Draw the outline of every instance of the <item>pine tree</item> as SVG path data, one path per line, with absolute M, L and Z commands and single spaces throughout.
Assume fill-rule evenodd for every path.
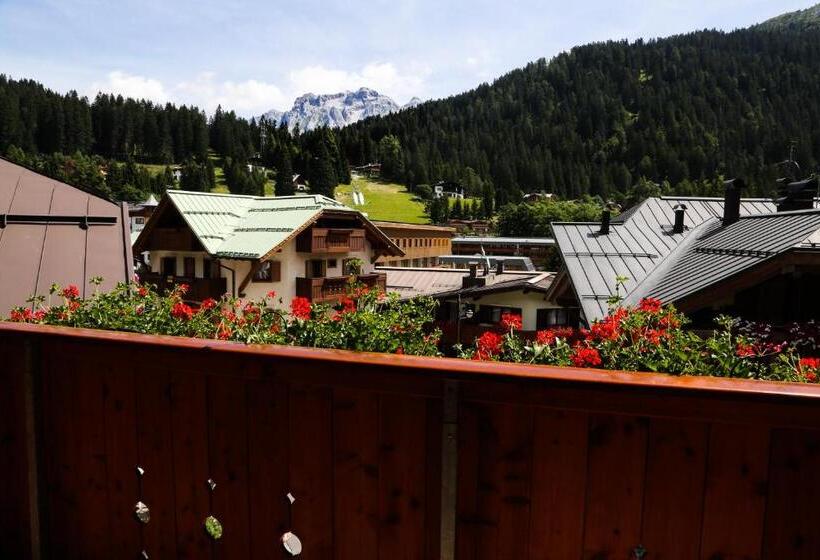
M 290 150 L 286 147 L 280 147 L 277 159 L 277 166 L 275 190 L 276 196 L 289 196 L 295 194 L 293 182 L 293 169 L 291 161 Z

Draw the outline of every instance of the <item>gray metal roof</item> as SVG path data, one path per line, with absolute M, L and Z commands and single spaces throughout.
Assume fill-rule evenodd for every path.
M 697 227 L 723 214 L 723 199 L 696 197 L 654 197 L 647 200 L 613 219 L 608 236 L 599 234 L 600 223 L 552 223 L 554 236 L 586 320 L 590 323 L 605 316 L 608 310 L 607 300 L 614 295 L 618 276 L 626 278 L 620 296 L 631 293 L 655 268 L 674 249 Z M 777 211 L 774 203 L 765 199 L 742 199 L 740 211 L 741 216 L 761 215 Z M 683 233 L 673 235 L 674 207 L 679 203 L 687 205 Z
M 397 292 L 403 299 L 422 295 L 434 295 L 460 289 L 463 277 L 469 274 L 469 270 L 463 269 L 397 267 L 377 267 L 377 270 L 386 274 L 386 288 L 388 292 Z M 506 271 L 501 274 L 491 273 L 488 282 L 495 283 L 524 278 L 529 279 L 539 276 L 544 273 L 517 271 Z
M 670 255 L 669 259 L 649 275 L 626 299 L 626 303 L 635 304 L 644 296 L 656 297 L 664 302 L 674 302 L 796 247 L 805 248 L 809 240 L 817 235 L 820 230 L 820 210 L 807 210 L 746 217 L 726 227 L 722 227 L 720 220 L 716 218 L 705 224 Z
M 527 238 L 505 237 L 455 237 L 450 241 L 454 244 L 476 244 L 499 245 L 538 245 L 551 246 L 555 245 L 555 240 L 551 238 Z

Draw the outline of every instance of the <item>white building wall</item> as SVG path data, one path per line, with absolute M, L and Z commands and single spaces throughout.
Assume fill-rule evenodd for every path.
M 470 303 L 474 303 L 479 307 L 483 305 L 501 306 L 505 307 L 520 308 L 522 311 L 522 329 L 528 331 L 536 330 L 538 309 L 558 308 L 562 307 L 554 302 L 547 300 L 544 294 L 539 292 L 530 292 L 517 291 L 513 292 L 507 292 L 488 294 L 475 301 L 463 300 Z

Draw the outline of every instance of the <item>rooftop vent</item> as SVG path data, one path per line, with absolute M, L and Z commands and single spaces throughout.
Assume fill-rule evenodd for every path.
M 778 180 L 778 191 L 777 208 L 778 212 L 812 209 L 814 206 L 814 199 L 818 192 L 818 179 L 814 176 L 813 178 L 800 181 L 790 181 L 784 178 Z
M 478 263 L 472 262 L 469 266 L 469 274 L 464 276 L 462 279 L 462 288 L 464 289 L 474 287 L 486 286 L 486 276 L 478 276 Z
M 741 193 L 745 186 L 744 182 L 740 179 L 732 179 L 724 182 L 725 193 L 724 200 L 723 220 L 722 221 L 724 226 L 732 224 L 738 221 L 740 216 L 740 209 Z
M 672 233 L 675 234 L 682 234 L 684 230 L 685 213 L 687 209 L 686 205 L 682 204 L 677 204 L 674 209 L 675 218 Z

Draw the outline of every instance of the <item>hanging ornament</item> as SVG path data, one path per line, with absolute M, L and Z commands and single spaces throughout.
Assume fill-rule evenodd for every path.
M 214 540 L 218 540 L 222 537 L 223 533 L 223 529 L 221 524 L 218 519 L 213 516 L 208 516 L 204 522 L 204 526 L 206 531 L 210 537 Z
M 293 556 L 299 555 L 302 551 L 302 544 L 300 540 L 294 533 L 290 532 L 285 532 L 281 538 L 284 549 Z
M 144 502 L 138 501 L 135 506 L 135 515 L 138 521 L 146 525 L 150 520 L 150 509 Z

